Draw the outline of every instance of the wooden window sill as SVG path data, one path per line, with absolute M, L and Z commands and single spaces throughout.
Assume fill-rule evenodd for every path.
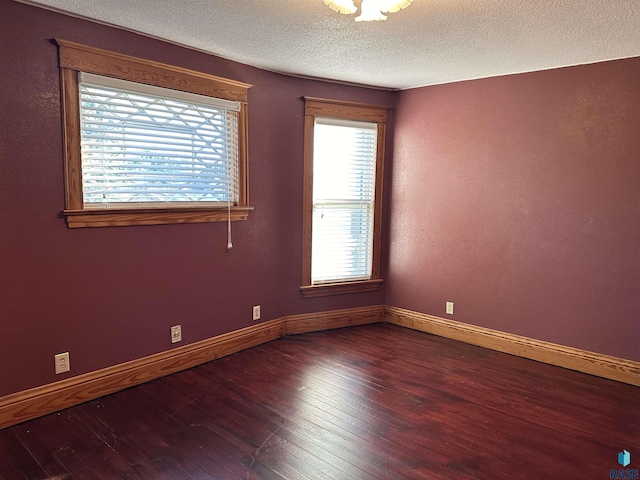
M 228 209 L 224 207 L 191 207 L 189 208 L 161 208 L 127 209 L 63 210 L 62 215 L 66 217 L 68 228 L 100 227 L 144 225 L 156 225 L 190 223 L 221 222 L 228 220 Z M 254 207 L 249 206 L 231 207 L 231 221 L 246 220 Z
M 357 293 L 375 291 L 379 289 L 383 281 L 382 279 L 375 279 L 369 280 L 347 282 L 313 285 L 306 285 L 299 287 L 303 298 L 309 298 L 333 295 Z

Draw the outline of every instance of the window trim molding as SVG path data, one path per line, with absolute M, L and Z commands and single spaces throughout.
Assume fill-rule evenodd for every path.
M 246 220 L 253 207 L 248 206 L 248 166 L 247 103 L 249 84 L 175 66 L 96 48 L 57 38 L 52 40 L 58 47 L 61 91 L 65 196 L 65 208 L 62 212 L 69 228 L 211 222 L 227 221 L 229 212 L 227 206 L 213 207 L 186 206 L 174 207 L 115 209 L 84 209 L 83 198 L 80 135 L 80 112 L 78 72 L 85 72 L 161 87 L 240 102 L 241 106 L 238 118 L 239 195 L 237 205 L 231 207 L 231 221 Z
M 300 290 L 303 298 L 365 292 L 378 290 L 383 281 L 380 277 L 380 264 L 382 233 L 382 211 L 386 125 L 389 106 L 375 105 L 310 97 L 303 97 L 305 103 L 304 130 L 303 229 L 302 268 L 302 283 Z M 316 116 L 377 123 L 376 179 L 375 186 L 372 273 L 370 279 L 344 282 L 326 283 L 313 285 L 311 281 L 311 266 L 313 199 L 313 164 L 314 130 Z
M 100 227 L 138 225 L 149 225 L 218 222 L 228 221 L 228 207 L 195 207 L 183 208 L 151 208 L 117 209 L 66 210 L 61 213 L 66 217 L 69 228 Z M 231 220 L 246 220 L 253 207 L 248 206 L 231 207 Z

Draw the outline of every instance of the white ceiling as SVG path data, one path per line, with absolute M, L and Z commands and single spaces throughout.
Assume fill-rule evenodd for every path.
M 355 22 L 353 18 L 331 10 L 320 0 L 28 0 L 30 4 L 41 5 L 130 29 L 272 71 L 399 89 L 629 57 L 640 56 L 640 0 L 415 0 L 411 6 L 380 22 Z

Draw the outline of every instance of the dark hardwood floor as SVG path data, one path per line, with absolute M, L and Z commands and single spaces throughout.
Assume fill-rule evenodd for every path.
M 379 324 L 283 338 L 217 361 L 54 414 L 0 431 L 0 479 L 26 479 L 459 479 L 608 479 L 610 470 L 618 468 L 617 453 L 624 448 L 632 454 L 628 469 L 640 468 L 640 388 L 590 376 L 386 324 Z

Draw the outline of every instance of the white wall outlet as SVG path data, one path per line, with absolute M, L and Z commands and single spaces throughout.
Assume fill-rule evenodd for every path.
M 58 374 L 70 371 L 69 352 L 54 355 L 55 361 L 55 373 Z
M 446 302 L 446 314 L 453 315 L 454 311 L 454 303 L 452 302 Z
M 182 341 L 181 325 L 171 326 L 171 343 L 177 343 L 181 341 Z
M 256 321 L 260 319 L 261 315 L 260 305 L 255 305 L 257 306 L 253 306 L 252 315 L 253 322 L 254 321 Z

